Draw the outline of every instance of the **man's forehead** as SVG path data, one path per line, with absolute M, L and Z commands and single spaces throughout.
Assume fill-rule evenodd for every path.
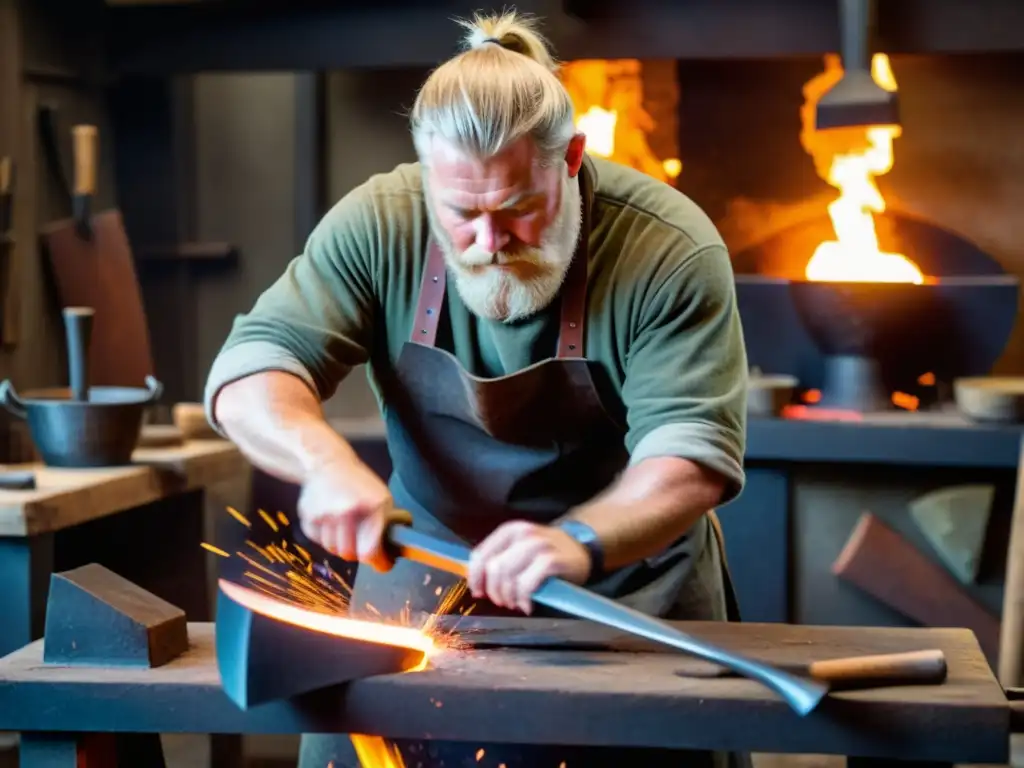
M 516 142 L 494 157 L 482 159 L 441 140 L 436 140 L 431 144 L 428 170 L 433 186 L 438 193 L 459 197 L 466 196 L 481 196 L 499 198 L 505 203 L 511 198 L 522 199 L 534 193 L 536 154 L 531 142 L 524 140 Z

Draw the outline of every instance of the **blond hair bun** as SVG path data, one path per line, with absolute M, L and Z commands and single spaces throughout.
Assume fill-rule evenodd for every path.
M 461 20 L 457 22 L 468 31 L 462 42 L 466 49 L 482 49 L 490 44 L 527 57 L 553 72 L 557 71 L 558 65 L 548 48 L 547 42 L 537 29 L 537 23 L 534 18 L 510 12 L 499 14 L 485 15 L 477 14 L 470 20 Z

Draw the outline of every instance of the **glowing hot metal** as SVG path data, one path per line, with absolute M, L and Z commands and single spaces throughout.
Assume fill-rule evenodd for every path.
M 216 628 L 217 661 L 224 691 L 242 709 L 373 675 L 422 670 L 437 647 L 430 635 L 414 628 L 389 625 L 317 612 L 220 579 L 217 607 Z

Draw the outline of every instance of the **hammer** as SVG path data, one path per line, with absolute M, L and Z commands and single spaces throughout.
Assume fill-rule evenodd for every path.
M 883 88 L 872 78 L 871 65 L 870 37 L 874 26 L 875 4 L 872 0 L 840 0 L 841 50 L 844 73 L 841 79 L 819 99 L 816 110 L 815 125 L 817 130 L 878 125 L 900 125 L 898 93 Z
M 939 648 L 917 651 L 850 657 L 815 661 L 805 665 L 783 664 L 776 666 L 798 674 L 804 674 L 829 686 L 830 690 L 845 690 L 904 685 L 941 684 L 946 680 L 947 666 L 944 654 Z M 710 678 L 734 676 L 733 671 L 714 665 L 707 666 L 675 672 L 676 676 L 694 678 Z

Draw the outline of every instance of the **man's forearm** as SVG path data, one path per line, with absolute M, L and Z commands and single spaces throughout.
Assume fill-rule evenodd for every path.
M 279 479 L 298 484 L 319 468 L 342 459 L 357 459 L 354 450 L 325 420 L 320 402 L 300 378 L 281 371 L 269 371 L 251 375 L 227 385 L 219 392 L 213 407 L 216 419 L 224 431 L 255 466 Z
M 658 553 L 682 535 L 704 514 L 715 507 L 722 495 L 726 482 L 720 475 L 689 460 L 671 457 L 651 457 L 628 468 L 610 488 L 590 502 L 571 511 L 567 517 L 581 521 L 592 527 L 602 543 L 605 570 L 616 569 Z

